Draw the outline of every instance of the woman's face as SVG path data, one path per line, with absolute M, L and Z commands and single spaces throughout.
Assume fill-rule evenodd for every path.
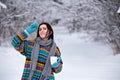
M 41 24 L 43 25 L 40 25 L 39 29 L 39 33 L 40 37 L 44 40 L 48 40 L 50 33 L 46 25 L 45 24 Z

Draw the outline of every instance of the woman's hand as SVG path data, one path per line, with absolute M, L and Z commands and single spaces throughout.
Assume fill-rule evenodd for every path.
M 27 29 L 24 31 L 28 33 L 26 34 L 31 34 L 32 33 L 38 29 L 39 25 L 37 22 L 32 23 L 29 27 L 28 25 Z
M 62 61 L 60 57 L 51 56 L 50 59 L 52 67 L 53 68 L 55 68 L 59 66 L 59 65 Z
M 53 65 L 56 61 L 57 63 L 57 57 L 53 56 L 51 56 L 50 59 L 51 65 Z

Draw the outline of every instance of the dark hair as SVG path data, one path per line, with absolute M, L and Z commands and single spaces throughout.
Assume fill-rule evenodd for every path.
M 46 22 L 41 22 L 43 23 L 39 24 L 39 27 L 44 24 L 47 26 L 48 30 L 52 32 L 52 33 L 49 37 L 48 39 L 53 39 L 54 41 L 54 33 L 52 28 L 50 24 Z M 39 33 L 39 29 L 38 27 L 37 33 L 37 37 L 40 37 Z

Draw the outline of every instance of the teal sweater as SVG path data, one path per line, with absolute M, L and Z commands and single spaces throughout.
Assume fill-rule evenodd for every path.
M 20 52 L 20 53 L 26 57 L 26 59 L 23 73 L 22 78 L 21 80 L 27 80 L 29 76 L 30 72 L 31 55 L 31 54 L 34 47 L 35 40 L 25 40 L 28 36 L 23 30 L 23 32 L 19 34 L 14 36 L 12 41 L 11 43 L 16 50 Z M 47 46 L 41 46 L 39 50 L 38 60 L 37 61 L 36 70 L 34 72 L 32 80 L 39 80 L 40 77 L 43 70 L 44 69 L 47 57 L 49 54 L 49 50 L 50 52 L 51 45 Z M 59 73 L 62 69 L 62 65 L 63 63 L 61 58 L 61 54 L 59 49 L 57 46 L 56 51 L 54 56 L 58 56 L 56 57 L 60 58 L 60 62 L 59 60 L 55 65 L 52 65 L 52 71 L 50 75 L 49 76 L 49 80 L 55 80 L 54 75 L 54 73 Z

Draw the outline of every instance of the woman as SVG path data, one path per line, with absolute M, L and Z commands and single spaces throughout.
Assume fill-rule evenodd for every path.
M 22 78 L 21 80 L 55 80 L 54 75 L 54 73 L 59 73 L 61 71 L 63 62 L 62 64 L 61 54 L 58 47 L 56 45 L 54 41 L 54 34 L 53 30 L 49 24 L 47 23 L 41 23 L 40 25 L 36 22 L 33 23 L 26 29 L 21 33 L 17 35 L 14 36 L 12 41 L 11 43 L 13 47 L 23 55 L 26 57 L 26 60 L 23 73 Z M 29 35 L 35 31 L 37 30 L 37 35 L 36 39 L 32 40 L 25 40 Z

